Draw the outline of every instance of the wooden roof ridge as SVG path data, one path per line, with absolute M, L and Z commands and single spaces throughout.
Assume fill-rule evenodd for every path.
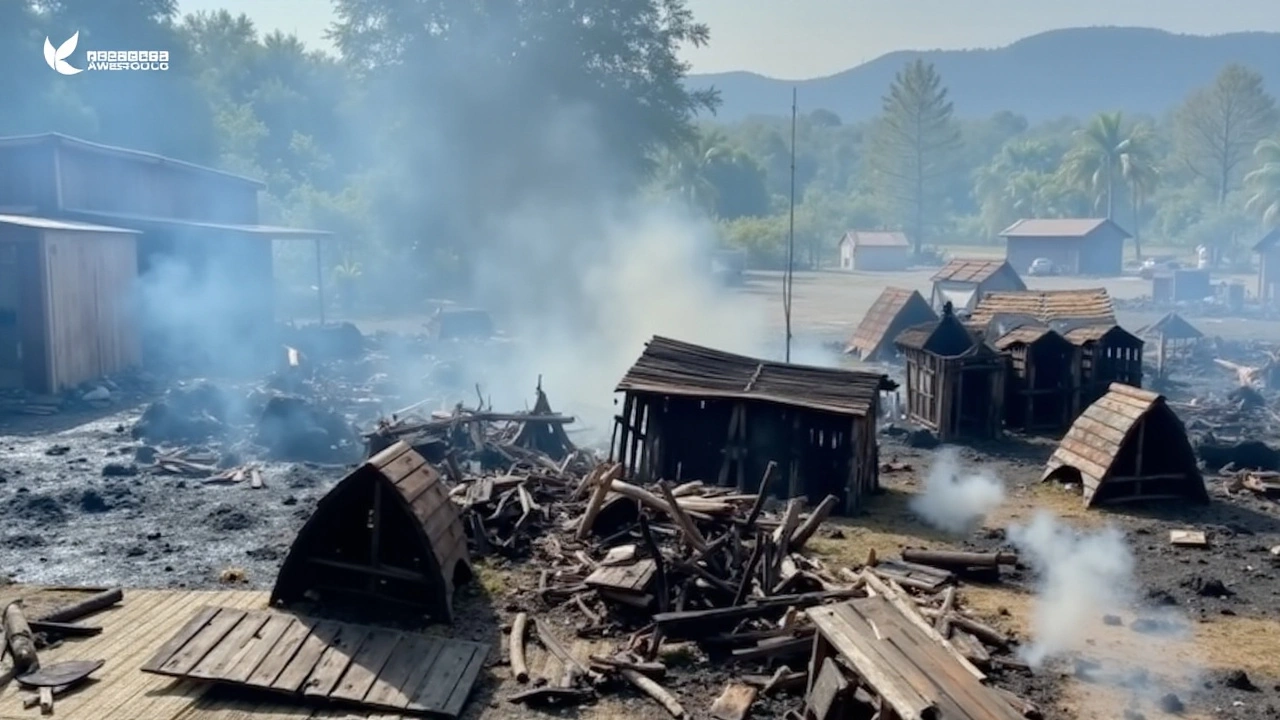
M 1080 474 L 1085 506 L 1091 505 L 1097 492 L 1111 476 L 1115 463 L 1140 421 L 1154 413 L 1165 413 L 1183 429 L 1181 442 L 1190 448 L 1183 425 L 1162 394 L 1120 383 L 1111 383 L 1107 393 L 1087 407 L 1073 423 L 1046 465 L 1041 480 L 1046 481 L 1059 475 L 1064 468 L 1073 468 Z M 1158 440 L 1163 446 L 1177 441 L 1177 438 L 1162 437 Z M 1194 468 L 1194 452 L 1190 452 L 1191 463 Z
M 920 303 L 922 315 L 927 309 L 927 314 L 936 320 L 936 314 L 925 298 L 918 291 L 894 286 L 887 286 L 876 299 L 860 322 L 845 349 L 845 353 L 861 352 L 864 357 L 874 353 L 887 341 L 894 339 L 887 337 L 901 313 L 914 303 Z
M 1060 320 L 1090 320 L 1097 324 L 1116 324 L 1115 305 L 1109 293 L 1104 287 L 1078 289 L 992 291 L 986 293 L 979 299 L 970 315 L 971 322 L 987 324 L 998 315 L 1024 315 L 1044 323 Z
M 878 399 L 878 392 L 898 387 L 886 374 L 866 371 L 790 364 L 739 355 L 661 336 L 654 336 L 616 387 L 617 392 L 634 392 L 709 398 L 753 400 L 859 417 L 866 416 Z
M 1170 311 L 1155 322 L 1141 328 L 1135 333 L 1138 337 L 1147 338 L 1157 338 L 1162 336 L 1167 339 L 1198 339 L 1204 337 L 1203 333 L 1176 312 Z

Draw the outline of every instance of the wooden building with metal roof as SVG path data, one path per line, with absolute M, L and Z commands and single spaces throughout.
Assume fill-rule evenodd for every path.
M 950 302 L 957 313 L 966 314 L 972 310 L 980 298 L 991 292 L 1026 290 L 1026 285 L 1018 273 L 1008 262 L 1000 259 L 978 258 L 952 258 L 947 264 L 931 277 L 932 289 L 931 305 L 939 312 L 946 303 Z
M 940 318 L 935 322 L 909 328 L 894 340 L 905 361 L 907 415 L 909 420 L 934 432 L 940 442 L 946 442 L 959 437 L 990 438 L 1001 435 L 1008 359 L 984 340 L 981 332 L 965 325 L 956 317 L 953 305 L 946 303 Z
M 1041 480 L 1057 479 L 1080 484 L 1085 506 L 1128 501 L 1174 499 L 1207 504 L 1209 496 L 1184 424 L 1161 395 L 1115 382 L 1104 396 L 1093 403 L 1076 419 L 1047 464 Z
M 616 387 L 624 396 L 623 409 L 615 424 L 611 456 L 624 466 L 625 475 L 643 480 L 703 480 L 735 486 L 744 492 L 766 491 L 781 497 L 807 496 L 814 505 L 833 494 L 846 514 L 856 510 L 864 495 L 878 488 L 878 454 L 876 430 L 882 392 L 898 387 L 885 374 L 793 365 L 750 358 L 663 337 L 654 337 Z M 768 488 L 758 487 L 771 460 L 782 470 L 782 480 Z
M 897 355 L 893 342 L 899 333 L 909 327 L 938 320 L 937 314 L 918 291 L 891 286 L 884 289 L 863 318 L 845 349 L 846 354 L 854 355 L 864 361 L 871 362 L 889 360 Z

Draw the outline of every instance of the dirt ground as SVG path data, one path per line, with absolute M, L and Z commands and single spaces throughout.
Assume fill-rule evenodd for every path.
M 1163 718 L 1158 697 L 1172 691 L 1186 706 L 1181 717 L 1263 718 L 1280 716 L 1280 589 L 1270 548 L 1280 545 L 1280 524 L 1275 503 L 1226 495 L 1216 481 L 1210 482 L 1214 501 L 1208 508 L 1125 508 L 1121 511 L 1085 510 L 1071 490 L 1037 481 L 1053 442 L 1015 440 L 998 447 L 964 451 L 965 462 L 992 470 L 1005 484 L 1008 498 L 974 534 L 957 540 L 922 526 L 910 509 L 934 454 L 885 438 L 880 458 L 908 463 L 913 469 L 884 475 L 885 490 L 857 517 L 833 522 L 812 545 L 831 563 L 857 565 L 874 548 L 883 558 L 906 546 L 996 548 L 1005 544 L 1006 530 L 1045 510 L 1085 532 L 1109 524 L 1121 530 L 1134 553 L 1143 602 L 1186 621 L 1188 637 L 1172 638 L 1131 629 L 1147 610 L 1079 630 L 1078 658 L 1146 670 L 1143 681 L 1082 680 L 1071 661 L 1056 662 L 1031 678 L 1012 672 L 1000 681 L 1039 703 L 1050 718 Z M 343 475 L 343 467 L 264 461 L 264 489 L 210 484 L 138 470 L 130 429 L 154 392 L 123 393 L 109 412 L 81 412 L 48 417 L 2 416 L 0 425 L 0 574 L 24 583 L 191 587 L 216 586 L 224 570 L 239 569 L 251 587 L 269 588 L 291 540 L 320 497 Z M 842 343 L 885 285 L 927 290 L 930 270 L 899 273 L 799 273 L 795 282 L 794 322 L 798 342 Z M 501 646 L 499 625 L 521 606 L 521 588 L 534 581 L 524 569 L 481 563 L 478 584 L 460 595 L 460 611 L 474 605 L 476 620 L 458 631 Z M 1037 577 L 1023 568 L 994 585 L 965 584 L 962 603 L 1017 637 L 1031 638 L 1037 626 Z M 761 272 L 734 291 L 744 313 L 757 314 L 781 332 L 781 276 Z M 724 670 L 694 665 L 674 677 L 671 687 L 697 715 L 718 692 Z M 1280 338 L 1280 322 L 1192 319 L 1207 334 L 1233 338 Z M 500 702 L 505 668 L 495 668 L 497 683 L 482 687 L 467 717 L 514 717 L 519 712 Z M 601 701 L 595 717 L 662 717 L 650 702 L 624 694 Z M 1205 549 L 1174 548 L 1167 540 L 1171 529 L 1206 530 L 1211 546 Z M 1105 283 L 1114 298 L 1134 298 L 1148 291 L 1150 283 L 1124 278 Z M 1098 281 L 1056 278 L 1030 279 L 1033 287 L 1093 287 Z M 1121 323 L 1131 329 L 1156 319 L 1158 313 L 1120 313 Z M 1256 689 L 1238 689 L 1242 670 Z

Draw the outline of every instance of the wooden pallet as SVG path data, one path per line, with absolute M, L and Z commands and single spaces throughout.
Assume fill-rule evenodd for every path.
M 461 711 L 489 651 L 485 644 L 266 611 L 247 611 L 209 606 L 201 609 L 141 667 L 144 672 L 258 688 L 310 698 L 414 714 L 432 714 L 456 717 Z

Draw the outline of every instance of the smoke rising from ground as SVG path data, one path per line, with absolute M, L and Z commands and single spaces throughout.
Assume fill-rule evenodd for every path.
M 958 450 L 953 447 L 942 447 L 937 452 L 925 480 L 924 492 L 913 499 L 909 507 L 928 524 L 942 531 L 955 534 L 964 534 L 977 529 L 988 514 L 1001 505 L 1005 498 L 1004 486 L 998 477 L 984 469 L 971 470 L 962 467 Z

